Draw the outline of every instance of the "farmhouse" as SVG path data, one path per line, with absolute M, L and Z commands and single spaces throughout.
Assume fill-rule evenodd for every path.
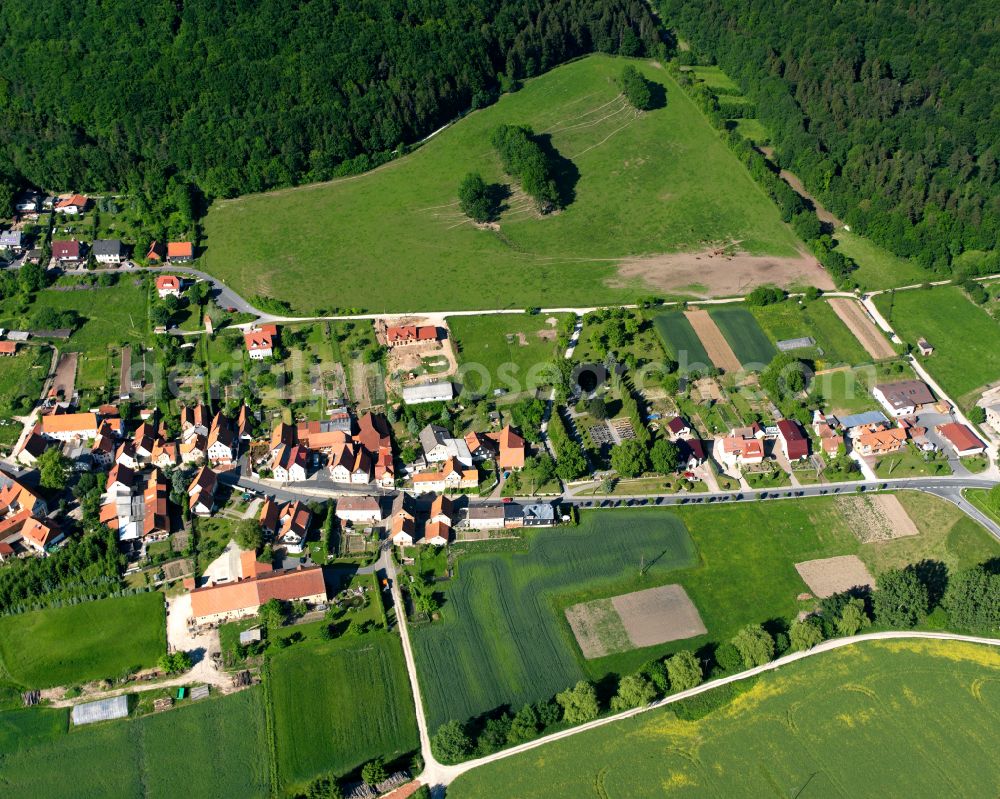
M 190 242 L 168 242 L 167 249 L 167 261 L 176 263 L 185 262 L 192 260 L 194 255 L 193 244 Z
M 126 253 L 123 245 L 121 241 L 117 239 L 98 239 L 93 242 L 92 248 L 92 252 L 96 261 L 103 264 L 119 264 L 124 260 Z
M 300 444 L 314 450 L 328 450 L 335 446 L 346 442 L 350 434 L 351 425 L 349 415 L 345 422 L 330 420 L 300 422 L 295 429 L 295 434 Z
M 97 437 L 98 423 L 98 418 L 96 414 L 91 412 L 83 413 L 61 414 L 51 414 L 41 417 L 41 433 L 48 438 L 63 441 L 68 441 L 74 438 L 89 440 Z
M 354 497 L 344 497 L 337 500 L 335 516 L 342 521 L 354 524 L 376 524 L 382 520 L 382 513 L 380 504 L 377 498 L 373 496 L 358 496 Z
M 790 461 L 803 459 L 809 456 L 809 440 L 796 422 L 786 419 L 777 421 L 778 437 L 784 456 Z
M 420 326 L 408 325 L 406 326 L 391 326 L 386 329 L 386 345 L 391 348 L 426 342 L 433 342 L 438 340 L 438 329 L 434 326 Z
M 191 594 L 192 614 L 196 624 L 208 624 L 237 619 L 256 614 L 261 606 L 272 598 L 287 602 L 302 601 L 311 606 L 326 603 L 327 597 L 322 567 L 316 566 L 270 572 L 236 582 L 219 584 L 193 590 Z
M 408 405 L 413 405 L 431 402 L 446 402 L 452 400 L 454 396 L 454 389 L 453 384 L 447 381 L 403 387 L 402 395 L 404 403 Z
M 159 297 L 162 299 L 168 296 L 180 297 L 182 285 L 182 278 L 174 275 L 159 275 L 156 280 L 156 287 Z
M 872 393 L 876 400 L 880 402 L 890 415 L 896 417 L 909 416 L 915 414 L 918 409 L 934 402 L 934 397 L 927 385 L 923 382 L 918 380 L 909 380 L 877 385 L 872 389 Z
M 936 431 L 948 441 L 960 457 L 982 454 L 986 449 L 985 445 L 966 425 L 955 422 L 951 422 L 937 426 Z
M 244 334 L 245 345 L 251 360 L 261 360 L 272 357 L 278 334 L 277 326 L 268 324 L 253 328 Z
M 274 479 L 284 482 L 299 482 L 307 479 L 308 461 L 308 449 L 298 446 L 280 445 L 276 451 L 272 463 L 272 472 Z
M 215 493 L 217 486 L 217 477 L 215 473 L 206 467 L 202 467 L 192 481 L 188 488 L 189 508 L 194 515 L 205 516 L 211 515 L 215 506 Z
M 490 502 L 470 504 L 461 525 L 476 530 L 504 529 L 505 525 L 505 512 L 503 503 Z
M 84 212 L 88 203 L 88 197 L 78 194 L 74 194 L 60 198 L 53 207 L 56 212 L 71 215 L 78 215 Z
M 75 240 L 61 240 L 52 242 L 51 249 L 52 258 L 59 263 L 73 263 L 80 260 L 81 252 L 81 246 L 79 241 Z

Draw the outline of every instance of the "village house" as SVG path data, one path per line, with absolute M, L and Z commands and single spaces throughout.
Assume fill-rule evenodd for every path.
M 394 348 L 419 343 L 434 342 L 438 340 L 438 329 L 434 326 L 421 326 L 408 325 L 404 326 L 391 326 L 386 328 L 386 343 L 389 348 Z
M 396 516 L 392 518 L 389 532 L 390 534 L 390 539 L 395 546 L 408 546 L 413 544 L 415 537 L 415 522 L 413 518 L 402 516 Z
M 750 428 L 741 428 L 731 431 L 731 435 L 715 440 L 714 449 L 715 458 L 727 469 L 733 470 L 745 465 L 761 464 L 765 456 L 765 449 L 763 439 L 763 429 L 757 437 L 757 430 Z
M 876 385 L 872 390 L 873 396 L 886 410 L 893 417 L 911 416 L 924 406 L 934 404 L 934 397 L 928 386 L 921 380 L 907 380 L 892 383 Z
M 22 232 L 18 230 L 8 230 L 0 233 L 0 249 L 9 249 L 19 253 L 22 249 Z
M 192 242 L 168 242 L 167 247 L 167 261 L 174 263 L 183 263 L 192 260 L 194 256 L 194 250 Z
M 273 598 L 285 602 L 303 601 L 308 606 L 315 607 L 328 601 L 322 567 L 301 567 L 291 570 L 269 571 L 234 582 L 224 583 L 197 589 L 191 591 L 191 608 L 195 623 L 199 625 L 211 624 L 243 618 L 257 614 L 262 605 Z
M 873 428 L 862 433 L 853 439 L 853 450 L 863 457 L 878 457 L 897 452 L 905 446 L 908 437 L 906 430 L 898 427 L 888 428 L 881 426 L 873 426 Z
M 126 251 L 122 242 L 117 239 L 98 239 L 93 242 L 91 251 L 96 261 L 102 264 L 111 264 L 118 265 L 126 258 Z
M 996 432 L 1000 435 L 1000 402 L 993 402 L 984 406 L 986 424 L 988 424 Z
M 433 522 L 439 522 L 453 527 L 456 518 L 453 501 L 446 494 L 439 494 L 433 501 L 430 510 L 429 520 Z
M 75 438 L 83 440 L 91 440 L 97 437 L 98 423 L 98 416 L 90 411 L 82 413 L 66 413 L 45 415 L 41 419 L 41 433 L 47 438 L 65 442 Z
M 394 497 L 388 519 L 391 526 L 398 519 L 408 519 L 414 523 L 416 519 L 416 506 L 413 497 L 404 492 L 400 492 Z
M 554 503 L 536 503 L 528 504 L 523 506 L 523 527 L 550 527 L 556 525 L 556 509 Z
M 353 525 L 367 525 L 376 524 L 382 521 L 382 512 L 380 503 L 375 496 L 352 496 L 339 498 L 336 503 L 335 516 L 343 522 L 347 522 Z
M 211 420 L 211 415 L 207 407 L 201 403 L 196 406 L 186 406 L 182 407 L 180 416 L 182 441 L 196 436 L 207 437 Z
M 220 411 L 213 419 L 207 440 L 207 448 L 206 453 L 209 461 L 215 466 L 232 464 L 236 456 L 236 439 L 231 420 Z
M 251 360 L 263 360 L 273 356 L 274 348 L 277 342 L 278 332 L 277 326 L 270 324 L 252 328 L 244 334 L 245 346 Z
M 63 540 L 64 536 L 56 527 L 45 520 L 48 510 L 46 503 L 38 494 L 0 470 L 0 544 L 4 545 L 4 559 L 20 554 L 46 555 L 50 547 L 55 546 Z
M 158 264 L 162 262 L 165 256 L 165 249 L 163 245 L 155 240 L 152 241 L 148 250 L 145 256 L 146 261 L 152 264 Z
M 691 471 L 701 466 L 705 461 L 707 457 L 703 441 L 699 438 L 694 437 L 690 438 L 682 438 L 677 440 L 678 452 L 678 465 L 681 470 Z
M 154 442 L 153 450 L 149 461 L 158 468 L 163 469 L 172 468 L 178 464 L 179 460 L 179 447 L 177 443 L 173 441 L 166 441 L 162 437 L 158 437 Z
M 135 470 L 140 468 L 140 464 L 134 444 L 131 440 L 127 440 L 120 443 L 115 453 L 114 460 L 115 465 L 123 466 L 130 469 Z
M 75 263 L 79 261 L 81 257 L 81 245 L 79 241 L 75 240 L 60 240 L 51 242 L 51 254 L 53 259 L 58 263 Z
M 26 437 L 21 447 L 14 454 L 15 461 L 24 466 L 33 466 L 41 455 L 50 444 L 48 440 L 37 431 L 40 429 L 37 424 L 35 429 Z M 110 457 L 107 462 L 110 463 Z
M 689 423 L 680 416 L 672 417 L 666 424 L 665 428 L 668 434 L 669 440 L 676 441 L 679 439 L 686 439 L 692 437 L 692 431 Z
M 218 482 L 216 474 L 207 467 L 202 467 L 195 476 L 188 488 L 189 506 L 191 512 L 199 516 L 210 516 L 215 508 L 215 494 Z
M 198 463 L 206 459 L 207 440 L 206 436 L 198 435 L 182 440 L 179 449 L 181 463 L 185 465 L 191 463 Z
M 434 546 L 444 546 L 448 544 L 452 538 L 452 529 L 448 524 L 438 521 L 428 521 L 425 526 L 424 531 L 424 535 L 419 543 Z
M 79 194 L 73 194 L 61 198 L 54 204 L 54 210 L 58 213 L 63 213 L 69 215 L 78 215 L 84 213 L 89 202 L 86 196 Z
M 279 511 L 279 526 L 276 536 L 277 541 L 284 545 L 288 554 L 296 555 L 302 554 L 312 521 L 312 513 L 302 502 L 296 501 L 283 504 Z
M 497 442 L 498 450 L 497 465 L 502 470 L 519 470 L 524 467 L 527 451 L 526 440 L 508 424 L 498 433 L 492 433 L 486 434 Z
M 465 437 L 465 441 L 474 462 L 495 459 L 499 454 L 499 444 L 495 439 L 491 438 L 485 434 L 481 434 L 471 430 Z
M 36 213 L 40 210 L 42 198 L 40 194 L 31 190 L 26 190 L 17 196 L 15 203 L 15 210 L 19 213 L 31 214 Z
M 439 471 L 416 474 L 412 478 L 414 493 L 439 492 L 474 488 L 478 486 L 479 476 L 477 468 L 465 469 L 454 458 L 450 458 Z
M 960 458 L 984 453 L 986 449 L 985 445 L 966 425 L 956 422 L 952 422 L 936 426 L 936 431 L 947 440 Z
M 495 502 L 470 504 L 460 525 L 474 530 L 504 529 L 505 525 L 505 512 L 503 503 Z
M 174 275 L 161 275 L 156 278 L 156 287 L 159 297 L 163 299 L 168 296 L 180 297 L 183 283 L 182 278 Z
M 336 445 L 331 449 L 329 467 L 330 478 L 333 482 L 349 484 L 368 484 L 371 479 L 371 457 L 365 448 L 361 446 L 355 446 L 353 442 L 346 442 Z
M 349 440 L 351 431 L 350 416 L 346 420 L 346 426 L 343 422 L 330 420 L 316 421 L 303 421 L 298 424 L 295 433 L 299 443 L 315 451 L 323 451 L 328 450 L 337 445 L 345 443 Z
M 429 424 L 420 431 L 419 438 L 424 454 L 425 461 L 429 464 L 445 462 L 450 459 L 454 459 L 464 466 L 471 467 L 473 463 L 473 458 L 465 439 L 452 437 L 447 429 L 439 425 Z
M 305 447 L 280 445 L 272 461 L 272 474 L 274 479 L 285 483 L 305 481 L 308 475 L 309 451 Z
M 777 422 L 778 434 L 778 439 L 783 453 L 790 462 L 807 458 L 809 454 L 809 440 L 797 422 L 787 419 L 782 419 Z
M 825 455 L 831 458 L 836 457 L 840 451 L 844 443 L 843 436 L 835 430 L 830 422 L 825 415 L 821 411 L 815 410 L 813 418 L 813 430 L 815 435 L 819 438 L 821 447 Z

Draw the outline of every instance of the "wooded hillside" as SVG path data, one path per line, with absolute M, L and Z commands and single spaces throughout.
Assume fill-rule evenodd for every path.
M 0 6 L 0 177 L 58 190 L 119 190 L 149 197 L 172 191 L 176 182 L 192 182 L 209 196 L 229 196 L 300 182 L 320 180 L 373 166 L 401 143 L 412 143 L 469 107 L 489 103 L 510 81 L 538 74 L 574 56 L 596 50 L 638 55 L 656 47 L 656 25 L 641 0 L 325 0 L 238 2 L 230 0 L 149 0 L 140 4 L 125 0 L 6 0 Z
M 840 0 L 836 3 L 774 2 L 770 0 L 661 0 L 664 19 L 693 49 L 682 57 L 718 62 L 756 102 L 760 119 L 770 131 L 781 165 L 793 170 L 818 197 L 854 229 L 903 256 L 909 256 L 938 271 L 948 272 L 953 258 L 964 250 L 995 248 L 1000 230 L 1000 21 L 993 0 Z

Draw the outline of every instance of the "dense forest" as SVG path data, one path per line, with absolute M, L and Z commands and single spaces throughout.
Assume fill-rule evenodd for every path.
M 52 0 L 46 3 L 6 0 L 0 6 L 0 182 L 27 183 L 52 190 L 124 191 L 155 205 L 163 195 L 229 196 L 358 171 L 386 159 L 399 145 L 413 143 L 463 111 L 492 102 L 500 91 L 582 53 L 598 50 L 633 55 L 659 51 L 658 26 L 642 0 L 323 0 L 239 2 L 232 0 Z
M 947 272 L 960 252 L 995 248 L 1000 230 L 1000 16 L 995 0 L 844 0 L 822 4 L 764 0 L 661 0 L 664 20 L 691 49 L 680 54 L 684 60 L 719 64 L 756 103 L 760 118 L 770 131 L 779 163 L 799 175 L 809 190 L 856 231 L 865 234 L 900 255 L 912 257 L 936 271 Z

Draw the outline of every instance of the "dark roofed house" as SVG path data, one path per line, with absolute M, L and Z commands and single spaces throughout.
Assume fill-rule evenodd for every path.
M 779 437 L 784 454 L 790 461 L 806 458 L 809 453 L 809 441 L 798 424 L 792 420 L 782 419 L 777 422 Z
M 877 385 L 872 389 L 873 396 L 887 409 L 891 415 L 896 417 L 913 415 L 919 407 L 934 403 L 934 397 L 928 386 L 921 380 L 909 380 Z
M 105 264 L 120 264 L 125 257 L 125 248 L 121 241 L 117 239 L 98 239 L 93 242 L 92 248 L 92 252 L 96 261 Z
M 675 416 L 666 423 L 666 427 L 669 433 L 671 440 L 675 440 L 679 438 L 687 438 L 691 436 L 691 430 L 690 426 L 686 420 L 679 416 Z
M 80 242 L 76 240 L 63 240 L 59 241 L 53 241 L 51 247 L 52 258 L 56 261 L 61 263 L 66 262 L 75 262 L 80 260 L 81 248 Z

